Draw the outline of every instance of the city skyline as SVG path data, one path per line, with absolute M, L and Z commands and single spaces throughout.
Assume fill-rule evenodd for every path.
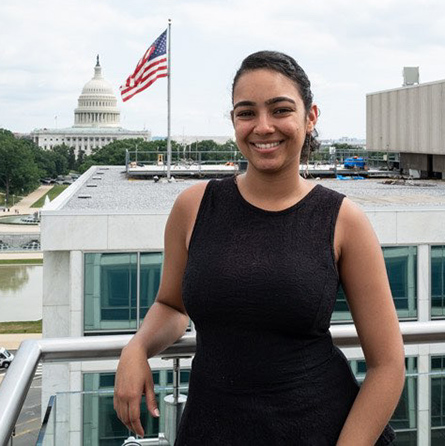
M 382 1 L 322 0 L 312 7 L 289 0 L 279 2 L 244 0 L 225 0 L 176 2 L 168 0 L 161 3 L 135 0 L 124 6 L 115 0 L 91 2 L 85 0 L 64 2 L 63 8 L 54 0 L 41 1 L 19 0 L 13 4 L 0 4 L 0 101 L 0 126 L 15 132 L 27 133 L 36 128 L 71 127 L 74 122 L 74 109 L 83 86 L 93 76 L 96 54 L 100 55 L 104 76 L 112 85 L 121 111 L 121 126 L 136 130 L 145 128 L 160 136 L 166 134 L 167 96 L 167 81 L 163 78 L 124 104 L 120 98 L 119 87 L 133 70 L 137 62 L 148 47 L 166 28 L 168 18 L 172 18 L 172 135 L 233 135 L 230 118 L 231 83 L 235 72 L 243 58 L 252 52 L 263 49 L 281 50 L 295 57 L 307 72 L 312 83 L 315 100 L 321 110 L 318 128 L 321 139 L 338 139 L 345 136 L 361 139 L 365 137 L 365 102 L 367 93 L 401 86 L 403 66 L 420 66 L 420 83 L 444 79 L 445 49 L 440 45 L 445 36 L 445 5 L 435 0 L 425 2 L 392 0 Z

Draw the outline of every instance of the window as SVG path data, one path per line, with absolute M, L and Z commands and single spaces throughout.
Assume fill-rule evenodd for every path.
M 388 247 L 383 249 L 390 284 L 397 311 L 400 318 L 411 318 L 417 316 L 417 247 L 413 246 L 405 247 Z
M 113 392 L 115 373 L 84 373 L 83 378 L 83 387 L 84 391 L 83 400 L 83 444 L 90 446 L 121 446 L 126 438 L 133 434 L 120 422 L 113 408 Z M 152 418 L 148 413 L 144 398 L 141 403 L 141 418 L 146 437 L 157 438 L 160 431 L 164 431 L 164 418 L 165 414 L 164 401 L 165 396 L 172 393 L 173 377 L 173 370 L 152 370 L 158 406 L 161 414 L 159 419 Z M 187 394 L 186 388 L 188 384 L 190 371 L 183 369 L 181 373 L 180 382 L 181 380 L 181 394 Z
M 432 246 L 431 249 L 431 316 L 435 318 L 441 317 L 441 318 L 445 317 L 445 246 Z
M 397 433 L 397 440 L 396 442 L 398 446 L 417 446 L 417 358 L 415 357 L 405 357 L 406 377 L 404 388 L 401 397 L 394 413 L 389 423 Z M 366 373 L 366 364 L 364 360 L 354 360 L 349 362 L 358 381 L 361 382 L 364 380 Z
M 432 356 L 431 359 L 431 436 L 431 446 L 439 446 L 444 444 L 445 440 L 445 356 Z
M 142 320 L 149 308 L 153 303 L 159 287 L 162 265 L 162 253 L 89 253 L 84 256 L 84 332 L 99 331 L 136 331 L 138 322 Z
M 387 272 L 392 294 L 399 319 L 415 319 L 417 316 L 417 246 L 403 246 L 399 247 L 382 247 Z M 345 294 L 342 287 L 340 286 L 332 318 L 332 322 L 348 322 L 353 320 L 348 308 Z

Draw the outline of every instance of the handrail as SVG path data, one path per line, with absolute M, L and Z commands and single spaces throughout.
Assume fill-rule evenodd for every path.
M 0 387 L 0 445 L 7 444 L 11 435 L 32 382 L 39 361 L 48 362 L 86 360 L 92 360 L 118 358 L 123 348 L 131 340 L 132 335 L 114 335 L 112 336 L 102 336 L 71 338 L 59 338 L 35 340 L 26 340 L 22 342 L 16 354 Z M 164 358 L 186 356 L 193 355 L 195 350 L 195 335 L 185 335 L 159 355 Z
M 35 340 L 26 340 L 22 342 L 12 363 L 0 387 L 0 445 L 7 444 L 11 435 L 32 382 L 39 361 L 50 362 L 110 359 L 119 357 L 122 349 L 129 341 L 133 335 L 114 335 L 74 338 L 59 338 Z M 411 344 L 445 342 L 445 320 L 438 321 L 418 322 L 400 322 L 400 327 L 405 344 Z M 355 327 L 352 323 L 345 325 L 332 325 L 330 330 L 335 343 L 338 347 L 359 347 L 359 340 Z M 166 358 L 190 356 L 194 354 L 196 346 L 196 339 L 194 334 L 188 334 L 156 356 Z

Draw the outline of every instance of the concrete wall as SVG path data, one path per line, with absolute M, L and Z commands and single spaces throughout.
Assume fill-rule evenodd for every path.
M 62 214 L 54 213 L 42 215 L 41 234 L 42 250 L 47 251 L 118 251 L 122 250 L 155 251 L 163 250 L 164 228 L 169 214 L 112 214 L 72 215 Z
M 445 103 L 443 99 L 445 95 L 445 80 L 368 94 L 366 103 L 367 117 L 367 137 L 366 144 L 367 150 L 445 155 Z

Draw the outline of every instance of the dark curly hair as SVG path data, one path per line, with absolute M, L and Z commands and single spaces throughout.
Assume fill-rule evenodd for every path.
M 232 86 L 232 103 L 233 101 L 235 87 L 239 79 L 244 73 L 260 69 L 266 69 L 278 72 L 290 79 L 296 86 L 301 96 L 305 107 L 306 113 L 308 113 L 313 103 L 313 95 L 311 89 L 311 84 L 305 72 L 299 64 L 291 57 L 283 53 L 275 51 L 259 51 L 248 56 L 244 59 L 234 78 Z M 309 134 L 307 134 L 303 147 L 301 157 L 303 162 L 307 161 L 310 153 L 318 149 L 320 144 L 316 138 L 319 134 L 315 129 Z

